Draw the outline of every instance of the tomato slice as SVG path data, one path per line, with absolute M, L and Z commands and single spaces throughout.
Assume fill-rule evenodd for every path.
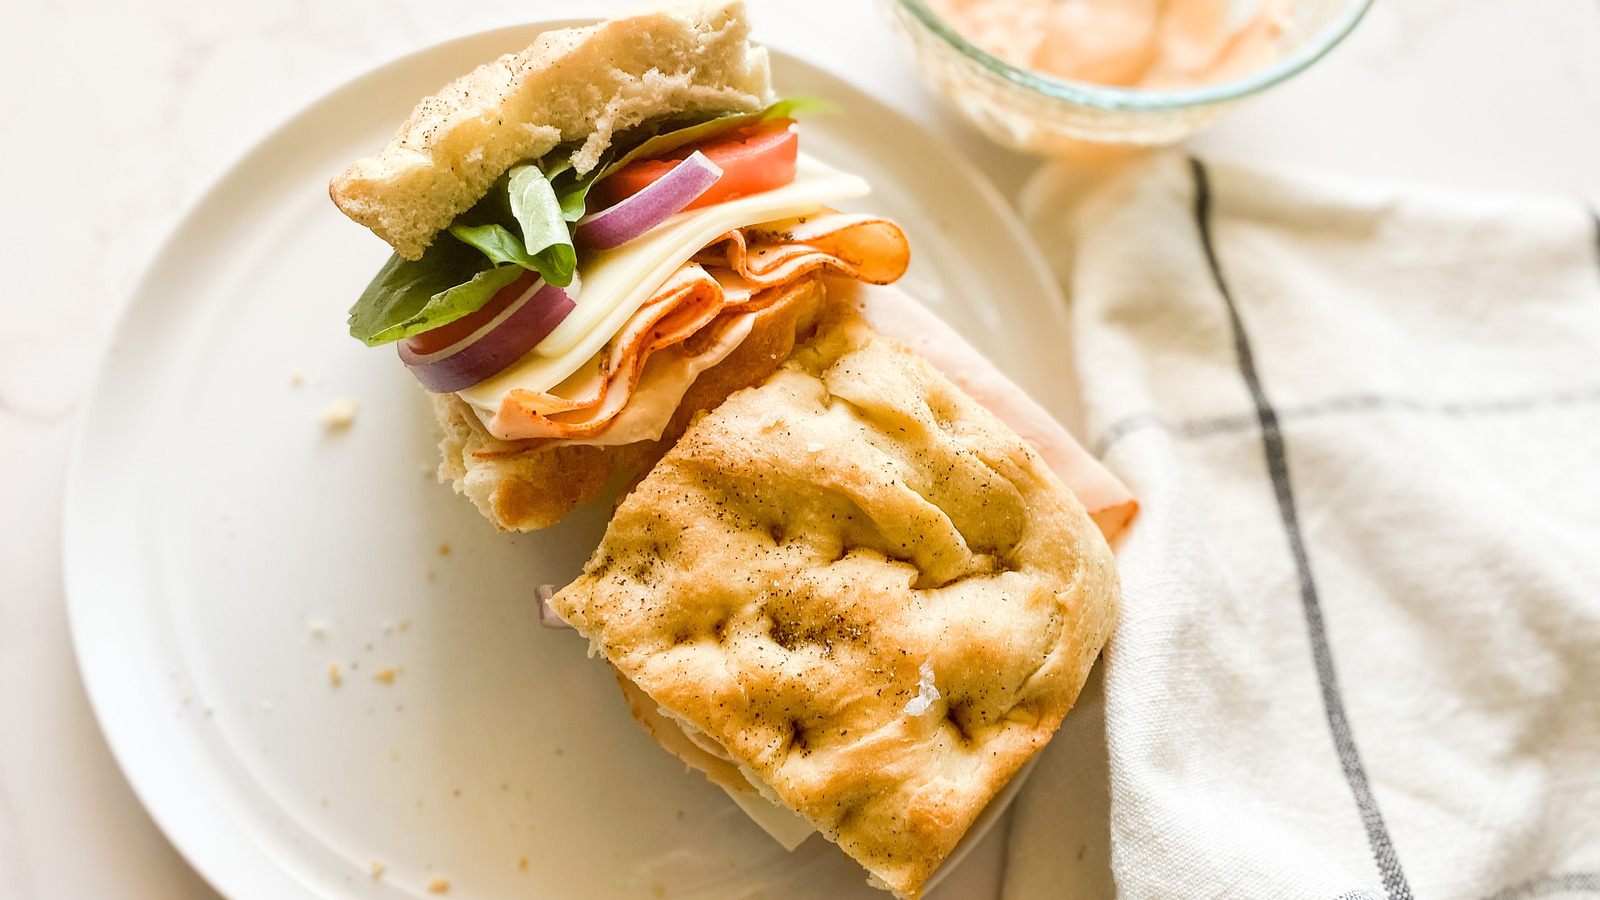
M 592 209 L 605 208 L 637 193 L 667 173 L 679 162 L 698 150 L 723 170 L 723 175 L 712 187 L 684 209 L 691 210 L 779 187 L 795 179 L 798 136 L 791 128 L 795 120 L 784 118 L 748 125 L 727 133 L 679 148 L 666 157 L 636 160 L 608 176 L 594 187 L 599 201 Z
M 411 352 L 422 355 L 439 351 L 464 339 L 489 322 L 530 288 L 539 276 L 535 272 L 526 271 L 515 280 L 501 289 L 480 309 L 440 326 L 404 339 Z

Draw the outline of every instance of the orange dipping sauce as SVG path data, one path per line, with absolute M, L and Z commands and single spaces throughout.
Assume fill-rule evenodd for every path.
M 926 0 L 927 6 L 975 45 L 1011 64 L 1067 79 L 1112 86 L 1163 89 L 1190 87 L 1230 80 L 1270 64 L 1279 57 L 1278 40 L 1287 26 L 1290 13 L 1288 0 L 973 0 Z

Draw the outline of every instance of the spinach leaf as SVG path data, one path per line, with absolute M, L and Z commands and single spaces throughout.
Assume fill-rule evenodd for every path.
M 476 225 L 452 224 L 448 230 L 452 236 L 482 252 L 489 262 L 496 265 L 513 264 L 529 270 L 537 270 L 536 261 L 528 253 L 522 240 L 501 224 L 487 223 Z
M 832 108 L 824 101 L 807 97 L 795 97 L 781 100 L 758 112 L 717 117 L 704 122 L 660 133 L 640 143 L 614 162 L 596 168 L 596 181 L 636 159 L 664 156 L 688 144 L 720 135 L 751 124 Z
M 576 265 L 576 258 L 565 209 L 545 175 L 537 165 L 525 164 L 511 168 L 507 187 L 511 212 L 522 232 L 522 243 L 536 270 L 552 285 L 563 287 L 570 285 Z
M 408 260 L 394 253 L 353 306 L 349 316 L 350 333 L 371 347 L 389 343 L 444 325 L 481 308 L 501 289 L 519 277 L 525 269 L 516 265 L 493 265 L 481 251 L 447 235 L 440 235 L 419 260 Z
M 565 151 L 557 151 L 536 162 L 512 167 L 477 205 L 462 215 L 415 262 L 393 254 L 351 309 L 349 317 L 350 334 L 374 347 L 439 327 L 477 310 L 526 270 L 535 271 L 553 286 L 570 286 L 577 263 L 568 225 L 583 217 L 588 192 L 596 182 L 636 159 L 663 156 L 686 145 L 754 123 L 825 109 L 823 101 L 799 97 L 782 100 L 757 113 L 707 117 L 703 112 L 661 119 L 623 138 L 588 174 L 578 175 Z
M 578 177 L 568 156 L 562 153 L 552 153 L 536 162 L 550 184 L 565 221 L 575 224 L 585 213 L 585 201 L 589 181 Z

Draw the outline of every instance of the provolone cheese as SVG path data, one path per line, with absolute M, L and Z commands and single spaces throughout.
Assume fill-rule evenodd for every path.
M 817 830 L 801 813 L 782 804 L 774 790 L 755 772 L 746 766 L 738 765 L 738 771 L 755 791 L 736 790 L 725 781 L 708 775 L 710 768 L 702 757 L 686 754 L 681 745 L 662 743 L 691 766 L 705 772 L 753 821 L 788 851 L 792 851 Z M 664 706 L 658 706 L 656 712 L 663 718 L 663 727 L 676 728 L 701 752 L 716 759 L 732 764 L 731 756 L 725 748 L 683 716 Z M 626 694 L 629 688 L 644 693 L 629 681 L 624 690 Z M 660 735 L 652 731 L 659 741 L 663 740 Z
M 792 851 L 817 831 L 815 827 L 796 811 L 775 803 L 758 793 L 746 793 L 724 789 L 727 794 L 753 821 L 788 851 Z
M 828 273 L 877 284 L 890 283 L 902 275 L 909 261 L 909 247 L 898 225 L 872 216 L 850 215 L 821 208 L 811 213 L 733 229 L 716 238 L 670 276 L 610 338 L 603 348 L 552 390 L 542 392 L 514 386 L 502 396 L 497 411 L 474 410 L 489 432 L 501 440 L 549 439 L 613 443 L 613 425 L 634 404 L 634 394 L 662 354 L 699 358 L 723 345 L 720 336 L 744 313 L 765 317 L 772 306 L 787 306 L 800 293 L 812 294 L 813 273 Z
M 586 251 L 578 267 L 582 288 L 574 310 L 546 339 L 503 372 L 459 393 L 479 412 L 492 416 L 507 393 L 516 389 L 541 392 L 554 388 L 592 359 L 643 303 L 683 264 L 714 239 L 736 228 L 811 213 L 827 204 L 869 193 L 867 182 L 800 153 L 795 181 L 782 187 L 676 215 L 632 241 L 612 249 Z

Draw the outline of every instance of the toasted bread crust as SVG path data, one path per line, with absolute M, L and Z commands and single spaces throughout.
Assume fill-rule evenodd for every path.
M 1081 505 L 1023 440 L 913 353 L 873 333 L 852 309 L 830 304 L 815 335 L 762 385 L 738 392 L 696 422 L 621 504 L 583 575 L 549 601 L 624 676 L 720 746 L 900 896 L 913 898 L 997 791 L 1045 744 L 1073 703 L 1114 621 L 1118 587 L 1109 549 Z M 928 672 L 941 696 L 923 711 L 906 704 L 920 694 Z
M 405 258 L 418 259 L 440 230 L 484 195 L 494 180 L 518 162 L 540 157 L 563 143 L 583 141 L 571 160 L 581 173 L 594 167 L 614 135 L 650 117 L 694 110 L 755 111 L 772 99 L 766 51 L 749 43 L 742 1 L 610 20 L 591 27 L 547 32 L 526 49 L 483 65 L 420 102 L 388 146 L 376 155 L 359 160 L 330 182 L 330 197 L 343 212 L 381 237 Z
M 599 495 L 613 471 L 628 463 L 615 449 L 547 441 L 513 443 L 500 441 L 488 433 L 467 403 L 456 394 L 433 394 L 434 408 L 441 429 L 439 479 L 452 483 L 456 491 L 467 496 L 501 530 L 532 531 L 552 525 L 577 506 Z

